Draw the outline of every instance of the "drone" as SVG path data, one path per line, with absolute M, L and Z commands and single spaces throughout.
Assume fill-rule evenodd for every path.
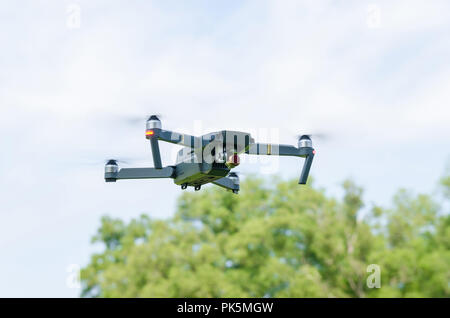
M 194 187 L 195 191 L 200 190 L 202 185 L 211 183 L 238 194 L 240 187 L 238 173 L 230 171 L 240 164 L 240 154 L 256 155 L 292 156 L 305 158 L 298 184 L 306 184 L 315 153 L 312 145 L 312 141 L 309 135 L 300 135 L 298 141 L 298 147 L 281 144 L 256 143 L 249 133 L 226 130 L 206 134 L 199 137 L 162 129 L 161 120 L 154 114 L 147 119 L 145 136 L 150 142 L 154 168 L 119 168 L 117 159 L 111 159 L 106 162 L 104 178 L 106 182 L 113 182 L 126 179 L 147 179 L 170 178 L 184 190 L 189 186 Z M 159 140 L 183 146 L 178 153 L 175 165 L 163 167 L 159 147 Z

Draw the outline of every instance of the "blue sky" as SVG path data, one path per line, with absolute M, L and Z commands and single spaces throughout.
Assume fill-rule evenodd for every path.
M 443 1 L 143 1 L 23 1 L 2 1 L 0 8 L 0 96 L 1 114 L 0 199 L 2 221 L 0 225 L 0 296 L 49 296 L 76 297 L 80 291 L 67 286 L 69 264 L 86 264 L 91 253 L 98 249 L 89 242 L 96 230 L 101 216 L 106 214 L 127 219 L 146 213 L 153 217 L 169 217 L 174 211 L 176 198 L 182 191 L 169 180 L 104 183 L 102 160 L 112 156 L 138 157 L 142 166 L 151 164 L 149 146 L 143 136 L 144 124 L 131 127 L 120 123 L 120 118 L 162 112 L 164 128 L 204 133 L 216 129 L 255 130 L 277 128 L 280 142 L 296 144 L 294 134 L 302 132 L 325 132 L 331 137 L 325 141 L 314 141 L 318 152 L 312 170 L 317 183 L 334 195 L 340 195 L 339 184 L 349 176 L 366 188 L 365 200 L 388 204 L 393 193 L 401 186 L 417 192 L 432 192 L 450 157 L 450 80 L 449 1 Z M 278 165 L 282 177 L 298 177 L 301 163 L 295 158 L 269 159 L 266 164 Z M 68 26 L 72 3 L 81 8 L 79 29 Z M 171 162 L 173 147 L 163 144 L 163 164 Z M 261 173 L 257 165 L 246 163 L 238 170 Z

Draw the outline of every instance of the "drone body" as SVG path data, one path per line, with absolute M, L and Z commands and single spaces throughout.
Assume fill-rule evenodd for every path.
M 237 193 L 239 192 L 239 176 L 230 170 L 239 165 L 239 154 L 264 155 L 295 156 L 306 158 L 305 159 L 299 182 L 301 184 L 306 184 L 315 151 L 312 147 L 312 143 L 310 137 L 306 135 L 300 137 L 298 147 L 288 145 L 256 143 L 249 133 L 227 130 L 211 133 L 198 137 L 174 132 L 162 129 L 160 119 L 154 115 L 147 120 L 146 127 L 146 138 L 150 140 L 154 165 L 154 168 L 123 168 L 119 170 L 117 161 L 112 159 L 108 161 L 105 167 L 105 182 L 114 182 L 121 179 L 137 179 L 170 178 L 174 179 L 174 183 L 185 189 L 189 186 L 193 186 L 197 192 L 203 184 L 212 183 Z M 160 140 L 185 146 L 178 153 L 175 165 L 164 167 L 162 165 L 158 141 Z

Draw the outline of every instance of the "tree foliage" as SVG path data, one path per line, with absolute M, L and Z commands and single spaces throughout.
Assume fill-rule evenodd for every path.
M 90 297 L 450 297 L 450 215 L 443 207 L 448 206 L 450 183 L 448 177 L 442 179 L 441 186 L 444 199 L 440 200 L 427 195 L 414 195 L 402 189 L 395 195 L 391 207 L 367 206 L 363 200 L 363 189 L 350 181 L 343 182 L 343 199 L 337 199 L 327 195 L 324 190 L 311 186 L 298 186 L 295 181 L 277 181 L 275 186 L 268 186 L 263 180 L 248 178 L 242 183 L 240 195 L 234 195 L 219 188 L 211 187 L 199 193 L 185 193 L 179 198 L 176 214 L 168 220 L 156 220 L 144 215 L 128 223 L 103 216 L 98 232 L 92 240 L 104 244 L 104 251 L 94 255 L 81 274 L 83 288 L 81 296 Z M 381 271 L 381 288 L 369 288 L 366 282 L 370 274 L 366 268 L 371 264 L 378 264 Z

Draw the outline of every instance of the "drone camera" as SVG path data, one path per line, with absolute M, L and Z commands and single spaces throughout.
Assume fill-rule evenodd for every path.
M 239 165 L 240 163 L 240 159 L 238 154 L 237 153 L 233 153 L 235 154 L 229 156 L 227 161 L 226 164 L 229 168 L 233 168 Z

